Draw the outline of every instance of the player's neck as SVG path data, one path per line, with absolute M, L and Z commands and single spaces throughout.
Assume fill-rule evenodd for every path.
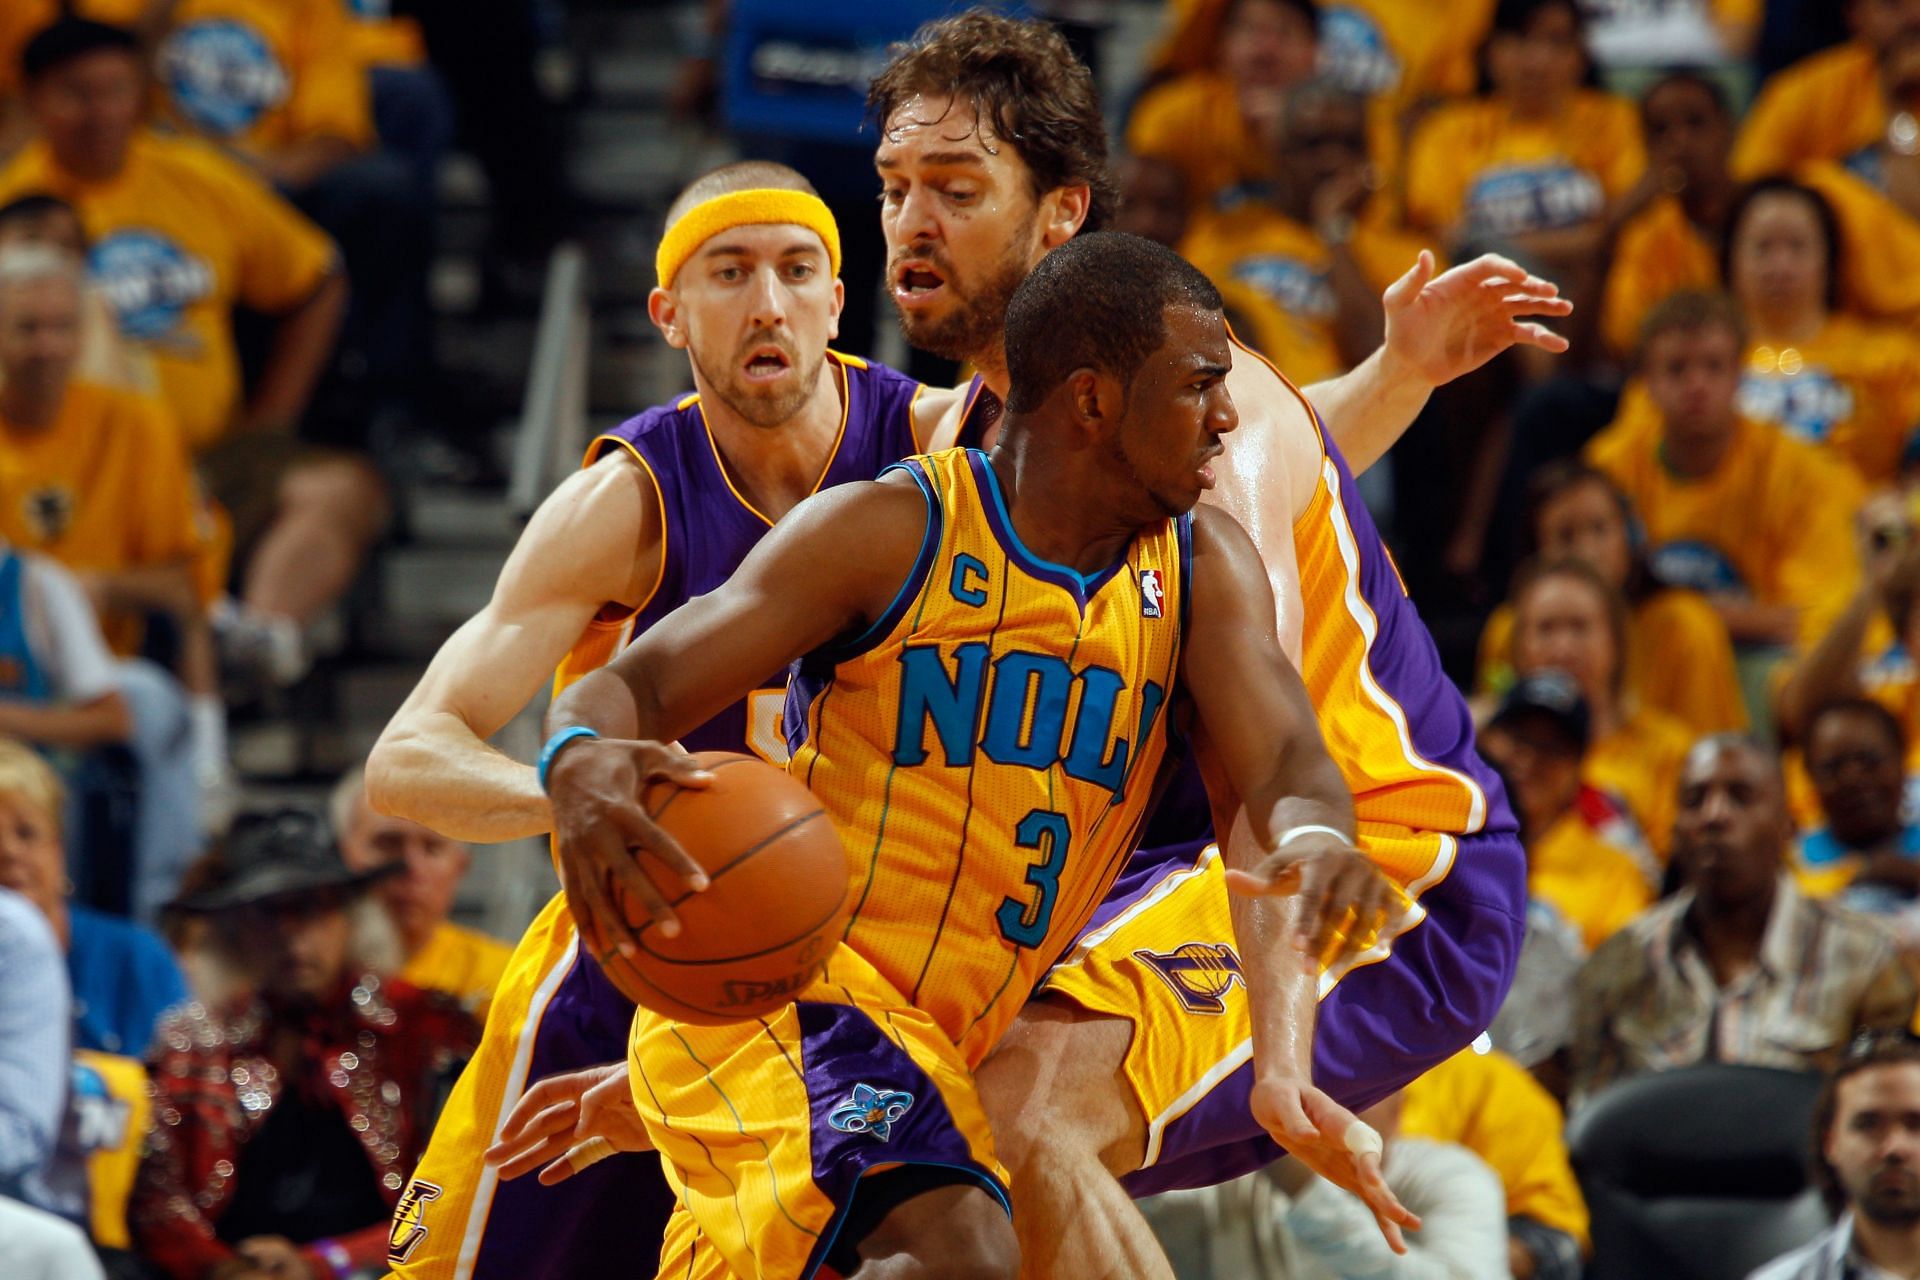
M 991 349 L 971 355 L 963 363 L 971 367 L 982 380 L 985 387 L 1004 403 L 1007 398 L 1010 385 L 1004 343 L 997 340 Z
M 755 509 L 775 522 L 813 492 L 837 447 L 845 414 L 838 368 L 832 361 L 824 361 L 813 393 L 798 412 L 777 426 L 763 427 L 746 420 L 702 386 L 702 411 L 730 482 Z
M 21 381 L 9 379 L 0 384 L 0 428 L 15 436 L 37 435 L 52 426 L 58 418 L 64 401 L 65 384 L 52 394 L 39 393 Z
M 1101 573 L 1121 557 L 1144 522 L 1118 508 L 1107 485 L 1084 464 L 1089 453 L 1054 451 L 1009 419 L 989 459 L 1006 500 L 1011 523 L 1021 543 L 1037 557 L 1085 574 Z

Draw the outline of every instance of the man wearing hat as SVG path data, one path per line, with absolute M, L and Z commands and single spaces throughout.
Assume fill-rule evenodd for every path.
M 383 916 L 365 893 L 389 868 L 356 874 L 345 865 L 324 822 L 303 810 L 282 810 L 241 819 L 229 840 L 220 879 L 171 905 L 178 911 L 205 916 L 224 959 L 249 977 L 252 989 L 215 1009 L 193 1004 L 160 1023 L 152 1069 L 156 1123 L 131 1196 L 130 1217 L 139 1248 L 164 1274 L 183 1280 L 261 1280 L 286 1275 L 331 1275 L 377 1265 L 385 1252 L 389 1217 L 425 1141 L 441 1088 L 472 1052 L 479 1029 L 452 998 L 381 977 L 378 967 L 392 947 Z
M 1623 802 L 1581 780 L 1581 765 L 1591 736 L 1588 707 L 1571 675 L 1549 668 L 1519 680 L 1502 701 L 1479 739 L 1482 753 L 1504 772 L 1526 837 L 1529 897 L 1547 902 L 1578 930 L 1590 950 L 1649 905 L 1656 891 L 1651 850 Z

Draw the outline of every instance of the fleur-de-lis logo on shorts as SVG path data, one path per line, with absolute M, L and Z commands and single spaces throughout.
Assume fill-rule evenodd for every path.
M 850 1099 L 836 1106 L 828 1117 L 828 1124 L 836 1130 L 851 1133 L 868 1133 L 884 1142 L 890 1139 L 892 1126 L 903 1117 L 914 1103 L 913 1095 L 904 1092 L 877 1089 L 865 1084 L 857 1084 Z

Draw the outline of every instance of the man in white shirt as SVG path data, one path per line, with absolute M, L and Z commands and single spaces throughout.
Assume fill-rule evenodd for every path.
M 1861 1034 L 1826 1083 L 1815 1110 L 1815 1178 L 1833 1209 L 1843 1210 L 1835 1227 L 1809 1244 L 1762 1267 L 1749 1280 L 1913 1280 L 1920 1275 L 1920 1041 L 1903 1031 Z

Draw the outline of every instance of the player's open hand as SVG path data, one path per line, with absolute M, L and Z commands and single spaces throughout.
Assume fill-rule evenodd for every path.
M 518 1100 L 484 1159 L 497 1166 L 500 1179 L 510 1181 L 538 1168 L 541 1185 L 556 1185 L 613 1154 L 654 1149 L 634 1103 L 627 1063 L 621 1062 L 554 1076 L 539 1081 Z
M 1397 1254 L 1407 1252 L 1402 1230 L 1419 1230 L 1420 1219 L 1399 1202 L 1381 1173 L 1382 1144 L 1378 1133 L 1311 1083 L 1287 1078 L 1264 1078 L 1256 1082 L 1249 1098 L 1254 1118 L 1281 1145 L 1316 1174 L 1359 1197 L 1373 1213 L 1384 1238 Z
M 1297 896 L 1301 905 L 1295 946 L 1329 968 L 1374 946 L 1382 926 L 1403 914 L 1409 903 L 1403 891 L 1384 876 L 1367 856 L 1330 834 L 1311 830 L 1270 854 L 1251 870 L 1232 868 L 1226 871 L 1226 887 L 1232 892 L 1250 896 Z
M 1433 253 L 1423 250 L 1412 268 L 1383 293 L 1386 355 L 1435 388 L 1471 372 L 1514 345 L 1529 345 L 1559 354 L 1569 348 L 1566 339 L 1527 317 L 1564 317 L 1572 312 L 1572 303 L 1560 296 L 1556 283 L 1533 275 L 1507 258 L 1489 253 L 1438 275 Z
M 659 742 L 588 739 L 570 744 L 555 757 L 548 779 L 561 881 L 571 913 L 584 941 L 597 956 L 636 953 L 634 930 L 619 902 L 620 893 L 643 906 L 665 936 L 676 936 L 681 926 L 672 902 L 709 886 L 706 872 L 671 835 L 654 822 L 642 805 L 642 793 L 649 782 L 666 781 L 695 790 L 709 785 L 712 777 L 676 746 Z M 652 876 L 642 867 L 643 858 L 657 865 Z

